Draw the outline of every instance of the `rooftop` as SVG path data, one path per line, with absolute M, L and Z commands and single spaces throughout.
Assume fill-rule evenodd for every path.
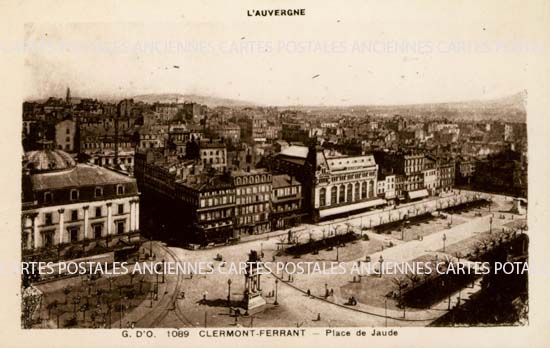
M 280 153 L 280 155 L 283 155 L 291 157 L 306 158 L 308 153 L 308 147 L 304 146 L 299 146 L 293 145 L 283 149 Z
M 126 176 L 105 168 L 93 165 L 83 164 L 79 164 L 68 171 L 43 173 L 31 175 L 30 179 L 34 190 L 38 190 L 57 189 L 70 187 L 102 185 L 108 184 L 131 183 L 135 182 L 135 179 Z
M 273 177 L 273 181 L 272 185 L 273 189 L 290 186 L 299 185 L 300 185 L 300 181 L 299 183 L 294 177 L 290 177 L 290 176 L 286 174 L 281 174 L 283 175 L 274 175 Z

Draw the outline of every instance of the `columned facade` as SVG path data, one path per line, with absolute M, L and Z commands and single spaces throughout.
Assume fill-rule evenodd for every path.
M 110 236 L 112 235 L 112 226 L 113 222 L 112 215 L 112 203 L 110 202 L 108 203 L 107 204 L 107 209 L 108 213 L 107 218 L 107 235 Z
M 58 210 L 59 216 L 59 244 L 63 244 L 64 240 L 64 233 L 65 235 L 64 226 L 64 209 L 62 208 Z
M 88 239 L 90 238 L 89 233 L 89 206 L 87 205 L 83 207 L 84 213 L 84 239 Z

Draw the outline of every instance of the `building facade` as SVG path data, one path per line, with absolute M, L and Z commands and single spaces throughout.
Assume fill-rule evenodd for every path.
M 26 172 L 23 177 L 22 241 L 24 258 L 39 256 L 45 260 L 81 257 L 107 250 L 116 250 L 118 241 L 129 244 L 139 239 L 139 194 L 135 180 L 102 167 L 84 164 L 75 164 L 67 153 L 57 150 L 30 151 L 26 156 Z
M 209 166 L 216 169 L 224 169 L 227 165 L 227 152 L 226 145 L 221 142 L 201 142 L 200 145 L 199 155 L 201 161 L 204 166 Z
M 235 199 L 236 203 L 235 208 L 235 224 L 234 237 L 237 238 L 244 235 L 267 233 L 271 230 L 270 222 L 272 182 L 272 175 L 264 170 L 252 170 L 248 171 L 238 170 L 231 172 L 231 175 L 235 189 Z
M 271 198 L 271 228 L 274 230 L 281 229 L 285 229 L 299 224 L 303 216 L 302 205 L 302 184 L 294 178 L 285 174 L 273 175 L 273 182 Z
M 55 125 L 55 141 L 58 149 L 69 152 L 75 151 L 75 146 L 76 123 L 72 120 L 68 119 L 60 122 Z

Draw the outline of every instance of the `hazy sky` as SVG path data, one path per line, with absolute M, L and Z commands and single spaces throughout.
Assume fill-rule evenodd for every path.
M 535 34 L 528 31 L 522 15 L 516 11 L 503 11 L 498 15 L 487 11 L 478 13 L 459 8 L 427 11 L 393 17 L 391 11 L 373 13 L 367 9 L 341 10 L 319 16 L 309 9 L 305 18 L 247 19 L 244 11 L 237 22 L 187 23 L 98 23 L 60 24 L 36 23 L 26 25 L 26 97 L 30 99 L 64 95 L 66 87 L 70 86 L 73 96 L 118 98 L 149 93 L 171 93 L 194 94 L 237 99 L 271 105 L 306 104 L 340 105 L 414 103 L 494 98 L 514 93 L 526 88 L 528 61 L 543 49 Z

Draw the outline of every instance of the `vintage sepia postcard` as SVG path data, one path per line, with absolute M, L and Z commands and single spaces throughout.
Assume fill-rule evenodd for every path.
M 3 157 L 5 165 L 2 205 L 7 249 L 0 261 L 6 306 L 2 328 L 7 346 L 253 346 L 357 344 L 383 346 L 479 346 L 481 340 L 495 346 L 548 346 L 548 269 L 546 224 L 548 217 L 547 146 L 549 2 L 489 1 L 476 2 L 428 1 L 274 2 L 40 2 L 1 4 L 5 30 L 0 37 L 0 57 L 5 60 Z

